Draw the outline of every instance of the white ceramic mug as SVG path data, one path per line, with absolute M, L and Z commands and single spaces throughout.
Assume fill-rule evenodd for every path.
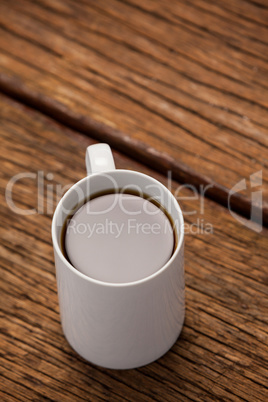
M 52 224 L 52 232 L 61 320 L 64 333 L 68 341 L 75 351 L 88 361 L 104 367 L 116 369 L 129 369 L 145 365 L 157 359 L 167 352 L 177 339 L 182 329 L 184 318 L 184 288 L 183 245 L 184 241 L 183 218 L 181 210 L 175 198 L 168 189 L 152 177 L 135 171 L 116 169 L 110 148 L 107 144 L 96 144 L 87 148 L 86 157 L 86 164 L 88 176 L 81 180 L 69 189 L 60 201 L 54 213 Z M 132 188 L 138 188 L 151 197 L 156 198 L 171 216 L 178 241 L 174 253 L 166 264 L 155 273 L 143 279 L 128 283 L 108 283 L 93 279 L 80 272 L 71 265 L 64 256 L 61 246 L 61 239 L 64 223 L 73 210 L 89 196 L 102 191 L 116 187 L 120 189 L 125 187 Z

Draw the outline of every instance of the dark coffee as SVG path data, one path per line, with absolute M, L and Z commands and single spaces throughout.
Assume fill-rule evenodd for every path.
M 64 255 L 73 266 L 81 272 L 92 278 L 106 282 L 119 283 L 132 282 L 146 277 L 158 271 L 171 257 L 177 244 L 176 233 L 171 217 L 167 212 L 158 202 L 143 194 L 141 195 L 135 192 L 106 191 L 97 194 L 86 200 L 84 204 L 76 209 L 75 213 L 68 217 L 62 231 L 62 247 Z

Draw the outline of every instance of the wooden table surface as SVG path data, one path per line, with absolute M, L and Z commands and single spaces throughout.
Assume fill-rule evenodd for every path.
M 254 206 L 263 213 L 263 225 L 268 225 L 267 149 L 268 135 L 268 4 L 266 0 L 174 0 L 167 2 L 156 0 L 79 0 L 0 0 L 0 117 L 1 159 L 0 190 L 1 200 L 0 241 L 0 401 L 7 401 L 102 401 L 268 401 L 268 230 L 259 226 L 246 227 L 252 204 L 252 191 L 262 190 L 263 204 Z M 179 185 L 186 183 L 199 189 L 201 185 L 209 185 L 204 198 L 186 187 L 181 190 L 179 200 L 188 228 L 211 228 L 206 232 L 187 233 L 185 248 L 186 318 L 182 334 L 169 352 L 153 364 L 134 370 L 119 371 L 100 368 L 83 360 L 71 348 L 63 336 L 60 324 L 53 253 L 50 234 L 51 218 L 57 202 L 55 190 L 74 183 L 85 176 L 84 156 L 87 145 L 104 141 L 112 146 L 117 167 L 141 171 L 170 186 L 175 195 Z M 240 214 L 236 219 L 226 207 L 230 191 L 242 179 L 248 186 L 231 197 L 232 210 Z M 14 184 L 12 193 L 13 209 L 6 189 L 13 176 L 25 172 L 31 173 Z M 42 202 L 38 193 L 37 172 L 44 176 L 44 197 Z M 250 189 L 250 179 L 258 172 L 262 173 L 262 185 Z M 23 210 L 36 209 L 38 205 L 40 213 L 18 214 Z M 173 170 L 171 183 L 167 178 L 167 170 Z

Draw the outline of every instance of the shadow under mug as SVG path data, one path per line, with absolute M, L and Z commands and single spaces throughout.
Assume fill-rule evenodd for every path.
M 63 331 L 69 343 L 77 353 L 90 362 L 107 368 L 120 369 L 129 369 L 145 365 L 157 359 L 167 352 L 177 339 L 183 326 L 185 308 L 184 303 L 184 286 L 183 247 L 184 239 L 183 218 L 181 210 L 175 198 L 167 188 L 152 177 L 135 171 L 115 169 L 113 158 L 110 148 L 107 144 L 96 144 L 87 148 L 86 155 L 86 163 L 88 176 L 78 182 L 67 191 L 57 206 L 52 220 L 52 238 L 54 250 L 60 313 Z M 61 239 L 64 222 L 71 213 L 90 196 L 112 188 L 118 188 L 139 189 L 146 194 L 160 202 L 172 219 L 178 240 L 173 254 L 166 264 L 156 272 L 149 276 L 134 282 L 124 283 L 114 283 L 104 282 L 88 277 L 72 266 L 64 256 L 61 245 Z

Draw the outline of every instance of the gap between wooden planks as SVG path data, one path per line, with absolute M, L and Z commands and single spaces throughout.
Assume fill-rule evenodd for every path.
M 47 1 L 33 2 L 25 0 L 11 4 L 5 0 L 0 4 L 0 64 L 2 72 L 0 76 L 0 88 L 5 92 L 36 108 L 69 126 L 101 141 L 107 141 L 116 148 L 162 172 L 172 168 L 174 179 L 197 186 L 211 185 L 205 195 L 227 206 L 228 192 L 237 182 L 262 169 L 263 175 L 263 223 L 268 224 L 267 189 L 267 61 L 265 56 L 267 29 L 265 22 L 266 10 L 247 2 L 248 18 L 240 0 L 222 7 L 218 2 L 212 5 L 200 0 L 190 2 L 176 1 L 171 5 L 158 1 L 132 1 L 122 2 L 117 0 L 79 3 L 68 0 L 52 3 Z M 232 208 L 248 218 L 251 208 L 250 189 L 232 196 Z
M 60 325 L 53 255 L 50 233 L 52 211 L 56 204 L 55 198 L 52 205 L 45 202 L 45 213 L 26 216 L 15 214 L 8 208 L 4 195 L 6 185 L 13 175 L 24 172 L 44 171 L 45 177 L 49 173 L 53 174 L 53 180 L 45 180 L 45 187 L 49 184 L 65 186 L 73 183 L 85 176 L 84 156 L 86 147 L 95 141 L 63 127 L 47 117 L 1 95 L 0 99 L 1 175 L 0 266 L 1 272 L 0 293 L 1 347 L 0 366 L 1 400 L 61 400 L 65 401 L 102 400 L 213 401 L 217 400 L 232 401 L 266 401 L 268 396 L 267 349 L 268 300 L 267 295 L 268 272 L 267 267 L 267 229 L 261 235 L 247 229 L 233 219 L 225 208 L 209 200 L 204 200 L 204 215 L 200 210 L 200 199 L 196 199 L 188 189 L 182 190 L 180 202 L 187 224 L 195 224 L 198 218 L 213 226 L 213 234 L 186 235 L 185 250 L 186 303 L 186 319 L 182 334 L 170 352 L 153 364 L 136 370 L 120 371 L 103 369 L 86 362 L 71 349 L 64 338 Z M 29 209 L 37 207 L 37 182 L 29 178 L 18 181 L 14 187 L 13 199 L 17 207 Z M 114 151 L 116 167 L 136 170 L 149 174 L 167 185 L 167 178 L 118 152 Z M 171 187 L 174 193 L 178 187 L 179 182 L 172 181 Z M 45 196 L 52 190 L 46 187 Z

